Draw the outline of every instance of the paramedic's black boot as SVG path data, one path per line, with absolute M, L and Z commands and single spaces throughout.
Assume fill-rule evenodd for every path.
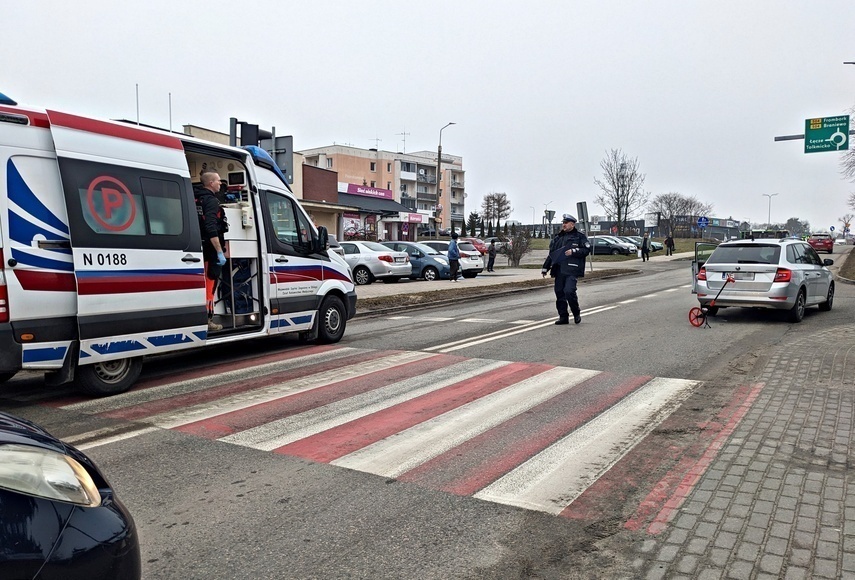
M 569 324 L 569 319 L 565 317 L 561 317 L 553 324 L 558 325 L 565 325 Z
M 573 313 L 574 321 L 575 324 L 579 324 L 581 321 L 581 317 L 580 313 Z

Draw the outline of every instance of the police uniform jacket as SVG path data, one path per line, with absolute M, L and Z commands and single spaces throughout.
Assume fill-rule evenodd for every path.
M 551 276 L 564 275 L 573 275 L 579 278 L 584 277 L 586 256 L 590 253 L 590 244 L 586 235 L 575 228 L 570 232 L 561 231 L 552 238 L 550 242 L 549 253 L 542 267 L 543 272 L 549 271 Z M 563 253 L 570 248 L 576 250 L 571 255 L 567 256 Z

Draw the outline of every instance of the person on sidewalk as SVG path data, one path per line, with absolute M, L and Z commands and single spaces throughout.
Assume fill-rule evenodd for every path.
M 585 234 L 574 228 L 577 221 L 575 217 L 569 214 L 564 214 L 562 220 L 562 229 L 550 241 L 549 252 L 541 271 L 543 278 L 548 272 L 554 279 L 554 290 L 556 298 L 556 307 L 559 317 L 555 324 L 560 325 L 569 324 L 568 305 L 576 324 L 581 323 L 581 313 L 577 293 L 577 278 L 584 277 L 586 256 L 590 253 L 590 244 Z
M 457 282 L 460 254 L 457 241 L 459 235 L 455 232 L 451 234 L 451 240 L 448 247 L 447 257 L 448 257 L 450 268 L 450 278 L 452 282 Z
M 487 250 L 488 258 L 487 268 L 487 272 L 494 272 L 494 265 L 496 257 L 497 252 L 495 244 L 495 240 L 491 240 L 490 245 Z
M 664 243 L 666 251 L 666 256 L 671 256 L 674 252 L 674 242 L 673 238 L 671 234 L 670 234 L 665 238 Z
M 650 249 L 650 240 L 647 232 L 645 232 L 643 236 L 641 247 L 641 253 L 642 261 L 649 261 Z

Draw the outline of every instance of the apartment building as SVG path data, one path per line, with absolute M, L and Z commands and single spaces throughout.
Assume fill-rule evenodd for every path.
M 341 145 L 334 145 L 300 151 L 306 164 L 337 172 L 340 204 L 359 207 L 359 211 L 344 215 L 345 231 L 360 229 L 376 231 L 377 236 L 387 240 L 413 240 L 417 229 L 461 227 L 465 219 L 465 183 L 462 157 L 444 154 L 438 181 L 437 176 L 436 152 L 424 151 L 412 153 L 399 153 Z

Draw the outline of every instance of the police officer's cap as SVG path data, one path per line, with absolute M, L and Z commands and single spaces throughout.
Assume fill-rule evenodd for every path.
M 577 219 L 573 216 L 569 214 L 563 214 L 562 223 L 566 223 L 570 222 L 577 223 Z

